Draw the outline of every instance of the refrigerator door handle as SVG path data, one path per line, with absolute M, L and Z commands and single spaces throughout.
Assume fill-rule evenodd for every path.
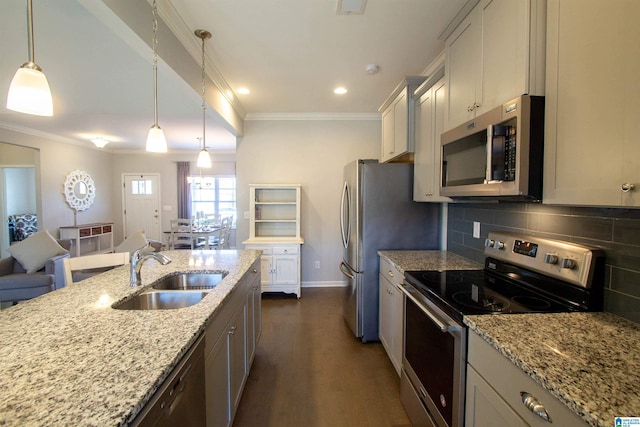
M 340 264 L 340 271 L 351 280 L 355 279 L 355 276 L 351 273 L 351 269 L 348 267 L 344 261 L 343 260 Z
M 342 193 L 341 202 L 341 207 L 340 224 L 341 228 L 342 240 L 344 248 L 348 247 L 350 232 L 351 234 L 350 225 L 350 194 L 347 181 L 345 181 Z M 346 230 L 344 229 L 346 224 Z

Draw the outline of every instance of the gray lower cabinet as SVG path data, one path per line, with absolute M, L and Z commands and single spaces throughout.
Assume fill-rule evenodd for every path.
M 241 398 L 243 389 L 252 363 L 256 345 L 260 335 L 261 325 L 260 290 L 260 263 L 258 259 L 253 265 L 215 316 L 207 327 L 205 338 L 206 426 L 211 427 L 225 427 L 230 426 Z M 254 298 L 257 292 L 258 298 Z
M 543 388 L 474 332 L 468 334 L 468 356 L 465 415 L 465 426 L 470 427 L 503 426 L 545 426 L 582 427 L 588 425 L 550 393 Z

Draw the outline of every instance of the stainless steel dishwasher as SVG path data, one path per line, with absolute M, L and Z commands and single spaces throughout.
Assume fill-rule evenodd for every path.
M 204 341 L 204 336 L 201 336 L 169 376 L 137 417 L 133 421 L 132 426 L 146 427 L 151 426 L 157 427 L 194 426 L 202 426 L 206 425 L 205 388 Z

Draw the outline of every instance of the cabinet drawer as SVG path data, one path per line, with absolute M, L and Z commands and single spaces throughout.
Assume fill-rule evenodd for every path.
M 89 228 L 81 228 L 83 229 L 79 229 L 79 236 L 82 237 L 86 237 L 91 235 L 91 229 Z
M 98 235 L 102 234 L 102 227 L 100 226 L 96 227 L 92 227 L 91 230 L 91 235 Z
M 282 255 L 297 254 L 298 252 L 298 247 L 296 246 L 278 246 L 273 248 L 273 254 L 276 255 Z
M 542 387 L 489 344 L 474 332 L 468 334 L 468 362 L 478 373 L 502 398 L 511 408 L 531 426 L 549 426 L 550 424 L 525 407 L 522 400 L 521 392 L 527 392 L 534 396 L 545 408 L 554 425 L 565 426 L 586 426 L 585 422 L 572 412 L 561 402 Z
M 404 279 L 404 275 L 389 261 L 385 257 L 380 257 L 380 274 L 390 281 L 393 285 L 398 285 L 402 283 Z
M 262 251 L 262 255 L 272 255 L 273 253 L 273 249 L 271 246 L 251 245 L 245 245 L 246 250 L 247 249 L 254 250 L 260 250 Z

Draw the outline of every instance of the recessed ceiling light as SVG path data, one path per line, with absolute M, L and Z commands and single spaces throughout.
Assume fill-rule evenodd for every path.
M 334 89 L 334 93 L 340 95 L 345 94 L 347 93 L 347 89 L 343 87 L 336 87 L 338 88 Z
M 237 89 L 237 93 L 240 94 L 245 95 L 250 93 L 250 90 L 248 88 L 242 87 Z

